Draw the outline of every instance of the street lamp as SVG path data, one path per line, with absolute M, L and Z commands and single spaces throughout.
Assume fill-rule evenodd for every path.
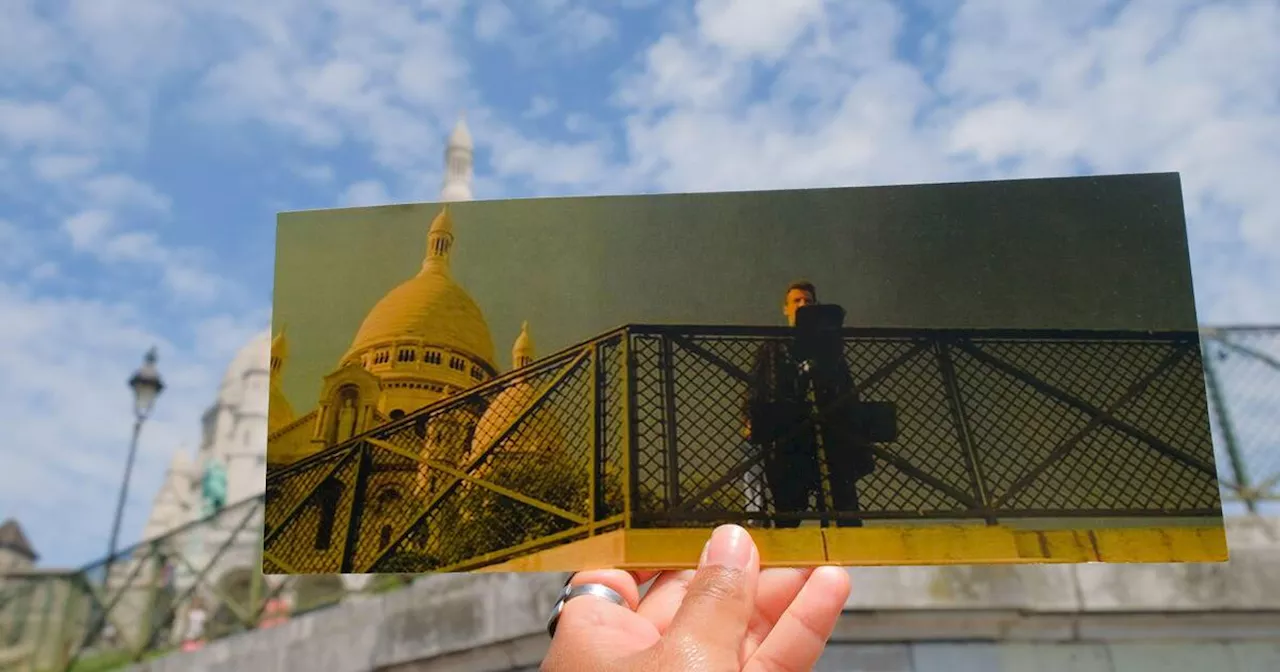
M 155 400 L 163 389 L 164 385 L 156 368 L 157 354 L 156 348 L 152 347 L 145 356 L 143 366 L 129 379 L 129 385 L 135 394 L 135 412 L 138 423 L 146 419 L 153 407 Z
M 135 372 L 128 382 L 133 391 L 135 404 L 134 408 L 135 422 L 125 470 L 115 514 L 108 553 L 104 568 L 104 587 L 110 579 L 110 572 L 117 549 L 118 535 L 142 425 L 152 410 L 156 400 L 164 386 L 156 367 L 157 353 L 153 346 L 146 354 L 143 365 Z

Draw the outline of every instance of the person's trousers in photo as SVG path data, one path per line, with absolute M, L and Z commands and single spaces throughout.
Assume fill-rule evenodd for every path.
M 791 447 L 767 451 L 765 459 L 765 477 L 772 499 L 775 513 L 794 514 L 810 511 L 810 497 L 816 498 L 820 509 L 825 507 L 824 498 L 816 446 L 806 446 L 802 450 Z M 834 513 L 859 513 L 858 477 L 853 456 L 847 451 L 834 451 L 827 458 L 828 472 L 830 476 L 831 496 Z M 798 528 L 802 521 L 798 518 L 786 519 L 776 519 L 773 527 L 780 529 Z M 837 519 L 836 527 L 862 527 L 861 519 Z

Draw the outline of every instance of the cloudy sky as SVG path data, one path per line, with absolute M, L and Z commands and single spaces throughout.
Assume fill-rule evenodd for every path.
M 198 419 L 236 347 L 268 323 L 276 211 L 433 199 L 439 190 L 444 136 L 465 109 L 477 144 L 478 198 L 862 185 L 1147 171 L 1182 171 L 1201 321 L 1212 323 L 1280 323 L 1280 5 L 1274 0 L 1207 2 L 1184 0 L 771 1 L 400 0 L 6 0 L 0 3 L 0 428 L 0 517 L 17 516 L 48 565 L 80 564 L 103 553 L 129 435 L 131 398 L 125 382 L 149 345 L 158 345 L 168 388 L 145 432 L 123 537 L 135 539 L 172 451 L 198 442 Z

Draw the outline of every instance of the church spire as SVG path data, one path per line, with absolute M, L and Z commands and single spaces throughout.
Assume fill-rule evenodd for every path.
M 428 234 L 427 252 L 422 267 L 424 272 L 438 272 L 447 274 L 449 270 L 450 255 L 454 240 L 452 219 L 447 205 L 445 205 L 434 219 Z
M 295 418 L 294 412 L 285 395 L 282 386 L 282 376 L 283 366 L 287 363 L 289 349 L 286 334 L 287 325 L 282 324 L 279 333 L 272 339 L 271 346 L 267 430 L 269 435 L 291 423 Z
M 270 368 L 270 373 L 272 377 L 279 376 L 288 356 L 288 342 L 285 334 L 286 330 L 286 326 L 282 325 L 280 331 L 273 339 L 271 343 Z
M 460 114 L 453 130 L 449 137 L 445 155 L 445 176 L 440 199 L 445 202 L 472 200 L 471 184 L 473 172 L 473 145 L 471 135 L 466 123 L 464 114 Z
M 533 363 L 535 355 L 534 345 L 529 334 L 529 325 L 527 321 L 522 322 L 521 331 L 513 346 L 512 354 L 513 370 L 523 368 Z

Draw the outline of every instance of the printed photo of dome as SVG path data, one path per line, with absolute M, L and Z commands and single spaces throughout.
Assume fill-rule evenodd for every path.
M 710 527 L 734 521 L 758 529 L 763 565 L 892 565 L 1042 562 L 1217 562 L 1226 554 L 1178 175 L 1166 174 L 822 190 L 470 201 L 470 135 L 462 123 L 451 139 L 445 202 L 283 213 L 279 216 L 269 395 L 263 571 L 270 574 L 345 574 L 693 567 Z

